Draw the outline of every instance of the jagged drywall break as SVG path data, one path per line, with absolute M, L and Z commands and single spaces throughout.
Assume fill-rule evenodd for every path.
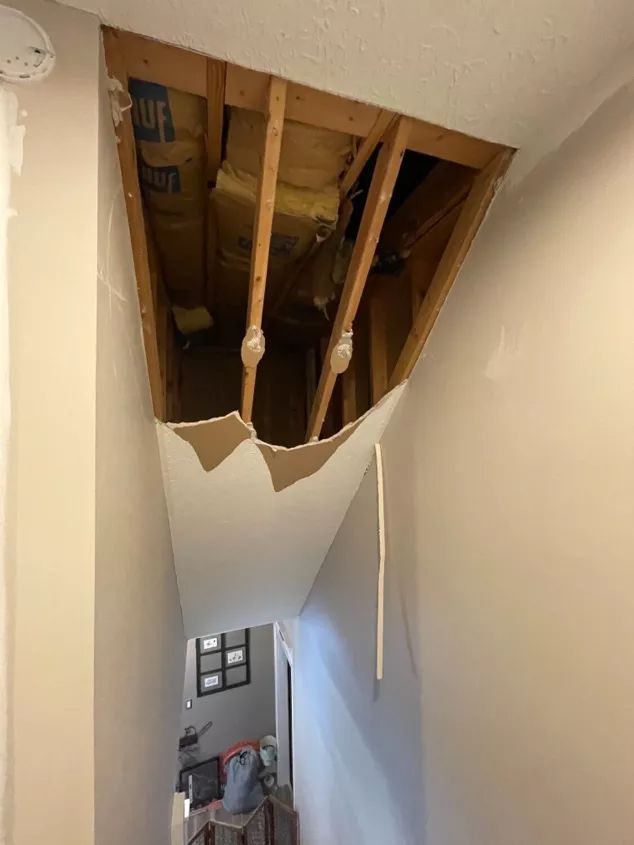
M 356 423 L 348 426 L 331 439 L 287 449 L 260 442 L 236 415 L 194 424 L 158 424 L 174 554 L 187 638 L 214 631 L 261 624 L 296 615 L 301 609 L 324 558 L 373 455 L 374 448 L 406 386 L 400 385 Z
M 631 0 L 535 0 L 519 4 L 501 0 L 437 0 L 423 4 L 418 0 L 291 0 L 275 3 L 266 0 L 143 0 L 62 0 L 96 14 L 112 26 L 137 32 L 321 89 L 382 106 L 473 135 L 518 147 L 546 114 L 555 115 L 631 43 Z
M 6 500 L 9 435 L 11 419 L 9 372 L 8 268 L 7 246 L 8 242 L 8 223 L 11 215 L 10 202 L 10 183 L 12 171 L 17 173 L 21 171 L 24 128 L 18 124 L 18 101 L 16 95 L 0 84 L 0 843 L 4 843 L 6 837 L 5 798 L 7 752 L 7 674 L 6 609 Z

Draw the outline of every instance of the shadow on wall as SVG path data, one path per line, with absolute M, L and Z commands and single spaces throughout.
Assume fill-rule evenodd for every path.
M 297 804 L 302 821 L 302 836 L 307 845 L 316 845 L 337 834 L 337 841 L 382 845 L 422 845 L 425 811 L 422 769 L 421 710 L 420 687 L 408 629 L 406 599 L 414 572 L 414 558 L 398 576 L 394 573 L 388 583 L 386 603 L 385 678 L 379 685 L 375 678 L 376 642 L 376 590 L 378 565 L 376 511 L 376 476 L 374 467 L 367 472 L 335 542 L 336 556 L 328 555 L 299 620 L 295 695 L 296 717 L 296 758 L 306 763 L 297 770 Z M 326 819 L 322 810 L 329 808 Z

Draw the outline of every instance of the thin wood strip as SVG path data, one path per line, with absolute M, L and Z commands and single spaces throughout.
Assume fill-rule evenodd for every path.
M 286 98 L 286 82 L 276 77 L 270 77 L 267 115 L 265 132 L 262 168 L 259 177 L 255 209 L 255 215 L 251 256 L 249 291 L 246 328 L 254 327 L 261 328 L 266 285 L 270 245 L 275 204 L 276 187 L 282 138 Z M 244 367 L 242 389 L 242 417 L 245 422 L 251 422 L 257 366 L 253 367 Z
M 222 144 L 224 111 L 226 63 L 221 61 L 209 58 L 207 62 L 207 169 L 208 181 L 215 185 L 218 170 L 222 160 Z
M 388 379 L 387 344 L 387 337 L 386 316 L 385 312 L 386 304 L 385 298 L 377 291 L 372 296 L 369 304 L 370 340 L 370 360 L 371 394 L 372 404 L 377 404 L 387 391 Z
M 375 444 L 376 473 L 377 487 L 377 517 L 378 551 L 379 561 L 377 583 L 377 619 L 376 642 L 376 680 L 382 680 L 384 675 L 384 597 L 386 556 L 385 525 L 384 478 L 381 444 Z
M 376 248 L 406 146 L 411 124 L 409 118 L 399 117 L 386 136 L 376 165 L 338 308 L 308 425 L 307 440 L 318 437 L 321 431 L 337 377 L 330 367 L 331 356 L 344 331 L 351 331 Z
M 135 141 L 131 116 L 131 109 L 122 110 L 120 124 L 115 127 L 118 151 L 128 218 L 141 317 L 142 328 L 154 414 L 158 419 L 165 420 L 166 412 L 157 338 L 156 311 L 153 293 L 142 200 L 139 183 Z M 128 74 L 124 54 L 120 47 L 120 34 L 110 29 L 104 29 L 103 35 L 105 55 L 109 76 L 115 78 L 121 85 L 125 96 L 128 91 Z
M 498 182 L 505 172 L 512 156 L 512 152 L 506 149 L 487 167 L 478 174 L 463 205 L 455 227 L 451 235 L 407 339 L 390 378 L 390 389 L 409 377 L 429 335 L 437 317 L 465 258 L 474 237 L 482 221 L 494 195 Z
M 370 132 L 363 140 L 355 157 L 345 174 L 341 182 L 340 188 L 341 196 L 345 198 L 356 183 L 364 167 L 383 137 L 390 124 L 395 118 L 394 114 L 388 111 L 381 110 L 378 115 Z

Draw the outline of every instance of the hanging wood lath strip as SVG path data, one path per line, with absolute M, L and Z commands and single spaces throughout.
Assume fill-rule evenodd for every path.
M 260 173 L 255 208 L 255 215 L 251 258 L 246 330 L 253 335 L 261 331 L 271 237 L 275 204 L 276 186 L 281 148 L 286 98 L 286 81 L 270 76 L 262 168 Z M 243 352 L 242 406 L 241 411 L 244 422 L 251 422 L 253 406 L 258 359 L 252 364 L 246 360 Z
M 350 332 L 366 282 L 397 177 L 406 148 L 411 125 L 410 118 L 400 117 L 391 127 L 383 143 L 376 165 L 338 308 L 308 425 L 307 440 L 318 437 L 321 431 L 337 377 L 330 365 L 332 355 L 344 332 Z

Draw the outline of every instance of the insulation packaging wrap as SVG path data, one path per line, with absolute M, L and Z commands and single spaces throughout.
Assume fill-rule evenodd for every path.
M 338 178 L 351 151 L 351 136 L 286 120 L 284 125 L 272 230 L 267 290 L 275 292 L 290 265 L 295 265 L 317 245 L 326 240 L 336 227 L 339 210 Z M 218 255 L 214 276 L 216 291 L 226 300 L 243 299 L 248 290 L 248 273 L 252 244 L 256 196 L 264 143 L 264 117 L 259 113 L 233 108 L 230 116 L 225 160 L 218 174 L 216 186 L 211 195 L 210 217 L 215 227 L 216 247 Z
M 171 89 L 159 84 L 130 79 L 129 88 L 133 103 L 132 111 L 141 186 L 159 256 L 164 279 L 173 303 L 186 308 L 193 308 L 204 303 L 205 279 L 206 154 L 205 145 L 206 104 L 203 98 Z
M 334 229 L 338 213 L 339 195 L 335 185 L 318 191 L 278 182 L 276 196 L 271 241 L 270 260 L 273 265 L 286 265 L 294 262 L 310 248 L 318 233 Z M 257 190 L 257 176 L 236 170 L 225 161 L 218 175 L 216 188 L 212 193 L 214 212 L 217 221 L 219 250 L 226 261 L 237 264 L 249 262 L 252 244 L 255 201 Z
M 285 121 L 284 126 L 278 175 L 279 181 L 296 187 L 320 190 L 337 184 L 340 175 L 346 166 L 346 162 L 352 151 L 352 140 L 350 135 L 293 121 Z M 235 169 L 258 175 L 261 168 L 265 121 L 261 113 L 233 107 L 229 124 L 226 158 Z

